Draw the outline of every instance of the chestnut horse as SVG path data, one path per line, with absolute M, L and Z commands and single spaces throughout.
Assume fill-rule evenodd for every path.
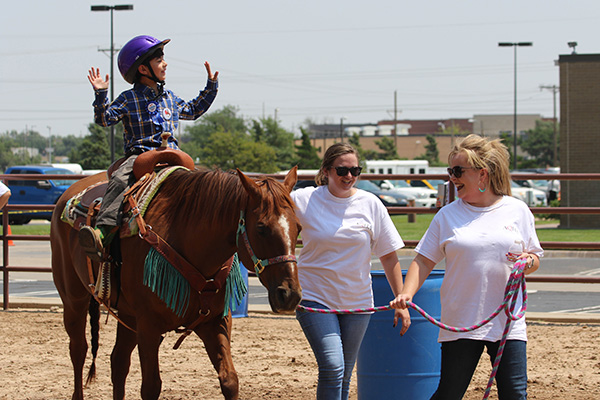
M 260 282 L 268 289 L 270 306 L 274 312 L 288 312 L 294 310 L 301 296 L 294 253 L 300 226 L 289 194 L 297 179 L 295 167 L 285 178 L 283 184 L 271 178 L 252 180 L 239 171 L 237 175 L 229 172 L 176 170 L 165 180 L 147 209 L 144 218 L 150 227 L 207 279 L 216 275 L 224 263 L 236 252 L 247 269 L 257 266 Z M 129 371 L 131 355 L 137 344 L 142 374 L 141 399 L 158 399 L 161 389 L 158 353 L 163 334 L 181 327 L 187 327 L 201 338 L 219 379 L 224 399 L 238 399 L 238 380 L 230 352 L 231 313 L 223 317 L 225 289 L 216 294 L 222 306 L 196 326 L 194 322 L 203 314 L 200 295 L 192 289 L 184 314 L 180 317 L 143 282 L 145 260 L 151 246 L 137 235 L 121 239 L 122 265 L 119 272 L 111 274 L 112 288 L 109 304 L 119 318 L 115 344 L 111 354 L 111 375 L 114 399 L 124 399 L 126 378 Z M 51 223 L 52 270 L 55 284 L 64 305 L 64 325 L 70 339 L 69 351 L 74 370 L 74 391 L 72 399 L 83 400 L 83 371 L 88 345 L 85 335 L 88 311 L 92 328 L 92 353 L 95 360 L 98 343 L 99 305 L 89 290 L 91 277 L 86 255 L 79 245 L 77 231 L 60 218 L 68 199 L 90 186 L 106 179 L 106 174 L 98 174 L 81 180 L 72 185 L 57 202 Z M 263 260 L 273 262 L 265 268 L 256 263 L 257 257 Z M 95 374 L 95 364 L 93 360 L 87 380 Z M 92 263 L 93 277 L 98 275 L 98 264 Z

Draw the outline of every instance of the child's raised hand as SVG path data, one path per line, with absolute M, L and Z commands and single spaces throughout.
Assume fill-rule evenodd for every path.
M 213 75 L 211 71 L 210 64 L 207 62 L 204 63 L 208 76 L 209 80 L 215 81 L 216 80 L 217 80 L 219 72 L 217 70 Z
M 109 83 L 109 76 L 107 73 L 105 79 L 102 78 L 99 71 L 99 68 L 94 69 L 93 67 L 89 70 L 88 75 L 88 79 L 91 84 L 95 90 L 104 89 L 108 89 Z

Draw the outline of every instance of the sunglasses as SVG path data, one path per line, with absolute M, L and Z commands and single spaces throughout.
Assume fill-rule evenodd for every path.
M 447 168 L 447 173 L 448 171 L 449 176 L 453 176 L 457 178 L 460 178 L 465 170 L 468 169 L 476 169 L 472 167 L 467 167 L 455 166 L 451 168 Z
M 338 167 L 334 167 L 338 176 L 343 177 L 345 176 L 350 172 L 352 176 L 356 177 L 360 175 L 362 170 L 362 167 L 345 167 L 342 166 Z

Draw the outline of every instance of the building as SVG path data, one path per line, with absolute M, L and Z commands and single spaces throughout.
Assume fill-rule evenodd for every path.
M 471 118 L 461 118 L 418 120 L 383 120 L 376 123 L 353 124 L 349 123 L 331 124 L 311 124 L 308 129 L 313 146 L 321 149 L 320 156 L 322 156 L 326 148 L 338 141 L 343 141 L 357 133 L 360 137 L 360 142 L 363 149 L 379 151 L 377 143 L 382 137 L 392 137 L 396 143 L 397 152 L 401 158 L 413 159 L 425 153 L 426 137 L 432 134 L 436 139 L 441 160 L 449 153 L 457 137 L 473 133 L 491 137 L 498 137 L 503 133 L 512 134 L 514 126 L 514 114 L 487 114 L 485 115 L 475 115 Z M 534 129 L 536 121 L 544 118 L 538 114 L 518 114 L 517 125 L 518 134 L 522 135 L 530 129 Z
M 571 54 L 559 56 L 560 88 L 560 161 L 561 173 L 600 173 L 600 157 L 598 157 L 598 142 L 600 138 L 600 54 Z M 561 206 L 570 207 L 597 207 L 600 196 L 600 181 L 571 181 L 561 181 Z M 600 215 L 562 214 L 560 226 L 566 228 L 600 228 Z

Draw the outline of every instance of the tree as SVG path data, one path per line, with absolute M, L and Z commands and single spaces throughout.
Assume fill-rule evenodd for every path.
M 522 139 L 520 143 L 521 149 L 529 154 L 533 159 L 524 161 L 522 167 L 533 167 L 544 168 L 554 163 L 554 122 L 550 121 L 544 121 L 538 120 L 535 124 L 535 128 L 528 130 L 526 135 Z M 524 165 L 529 164 L 529 166 Z
M 296 157 L 294 145 L 294 136 L 292 132 L 287 131 L 280 126 L 277 121 L 270 117 L 257 120 L 253 120 L 250 134 L 254 141 L 260 143 L 264 143 L 273 148 L 276 153 L 276 160 L 279 170 L 286 170 L 296 163 Z
M 211 135 L 217 132 L 236 133 L 246 134 L 247 130 L 246 123 L 243 118 L 237 115 L 238 111 L 237 107 L 227 105 L 221 109 L 204 115 L 197 123 L 190 127 L 187 127 L 184 134 L 181 139 L 179 144 L 182 150 L 189 154 L 193 158 L 202 161 L 204 157 L 204 148 L 210 140 Z
M 236 168 L 248 172 L 274 173 L 278 171 L 275 150 L 263 143 L 253 142 L 246 134 L 239 132 L 229 132 L 219 131 L 214 133 L 209 137 L 203 152 L 201 163 L 210 168 L 219 168 L 225 170 L 231 170 Z
M 107 139 L 106 131 L 101 126 L 91 123 L 88 127 L 90 134 L 84 138 L 77 148 L 77 150 L 71 154 L 74 158 L 69 158 L 71 162 L 79 163 L 83 169 L 107 169 L 110 165 L 111 161 L 110 156 L 110 146 Z M 117 152 L 115 149 L 115 155 Z
M 432 135 L 427 135 L 425 139 L 429 142 L 425 147 L 426 152 L 423 154 L 414 159 L 428 160 L 430 166 L 440 166 L 439 155 L 439 151 L 437 145 L 436 138 Z
M 390 160 L 399 159 L 399 156 L 396 149 L 395 144 L 393 139 L 388 137 L 383 137 L 382 139 L 375 142 L 377 145 L 383 152 L 380 159 L 386 160 Z
M 312 146 L 309 135 L 308 131 L 301 127 L 301 144 L 295 146 L 297 159 L 297 164 L 300 169 L 316 169 L 320 168 L 321 162 L 320 158 L 318 155 L 319 148 Z
M 372 150 L 367 150 L 363 149 L 360 143 L 360 136 L 358 132 L 354 132 L 348 140 L 351 145 L 358 151 L 361 160 L 375 160 L 379 159 L 380 154 L 376 151 Z

